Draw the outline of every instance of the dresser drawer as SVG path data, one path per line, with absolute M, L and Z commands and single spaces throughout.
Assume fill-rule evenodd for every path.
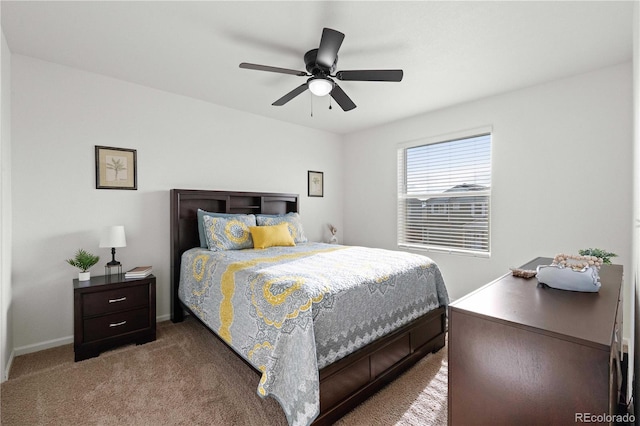
M 140 309 L 112 314 L 84 320 L 84 341 L 86 342 L 99 340 L 150 327 L 149 318 L 149 308 Z
M 149 303 L 149 285 L 136 285 L 138 286 L 124 287 L 119 289 L 83 294 L 82 297 L 83 317 L 105 314 L 138 307 L 148 307 Z

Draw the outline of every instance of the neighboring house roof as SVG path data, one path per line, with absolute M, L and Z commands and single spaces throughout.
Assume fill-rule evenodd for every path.
M 444 193 L 451 192 L 457 192 L 455 193 L 470 191 L 479 191 L 489 189 L 489 187 L 481 185 L 473 184 L 468 184 L 464 184 L 456 185 L 444 191 Z M 452 199 L 457 200 L 454 202 L 462 203 L 472 201 L 477 197 L 471 196 L 469 197 L 437 197 L 426 200 L 426 204 L 436 204 L 449 203 Z

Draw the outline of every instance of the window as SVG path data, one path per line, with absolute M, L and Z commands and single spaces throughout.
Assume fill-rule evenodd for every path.
M 422 248 L 450 252 L 457 252 L 489 256 L 490 250 L 490 213 L 491 177 L 491 134 L 489 128 L 463 135 L 435 140 L 423 140 L 401 145 L 398 150 L 398 245 L 402 247 Z

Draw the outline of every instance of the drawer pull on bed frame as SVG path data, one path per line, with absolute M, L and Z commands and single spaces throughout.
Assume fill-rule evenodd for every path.
M 109 299 L 108 303 L 115 303 L 124 301 L 128 298 L 126 297 L 120 297 L 122 298 L 114 299 Z
M 118 327 L 126 324 L 127 322 L 128 321 L 124 321 L 117 323 L 113 323 L 109 324 L 109 327 Z

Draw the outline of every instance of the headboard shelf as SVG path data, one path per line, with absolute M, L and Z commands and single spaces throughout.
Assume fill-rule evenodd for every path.
M 170 227 L 171 249 L 171 319 L 175 322 L 183 321 L 184 313 L 178 298 L 178 291 L 181 256 L 187 249 L 200 246 L 197 223 L 197 210 L 200 209 L 211 212 L 246 214 L 286 214 L 292 212 L 299 212 L 299 194 L 226 191 L 220 191 L 177 189 L 171 189 L 170 194 Z

